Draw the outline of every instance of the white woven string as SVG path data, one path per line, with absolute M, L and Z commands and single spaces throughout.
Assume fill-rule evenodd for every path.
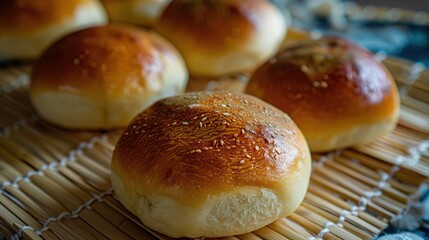
M 416 80 L 418 80 L 421 76 L 425 69 L 425 65 L 424 64 L 420 62 L 415 62 L 405 73 L 404 71 L 403 75 L 398 78 L 404 80 L 406 84 L 398 89 L 401 96 L 406 96 L 408 93 L 410 86 L 412 86 Z
M 0 88 L 0 95 L 9 93 L 14 90 L 28 85 L 30 81 L 29 80 L 29 76 L 26 74 L 22 74 L 13 81 L 8 84 L 5 85 Z
M 34 114 L 35 115 L 30 116 L 29 118 L 21 119 L 15 122 L 11 125 L 4 128 L 0 129 L 0 137 L 5 137 L 9 135 L 11 133 L 15 131 L 23 128 L 28 126 L 32 123 L 36 122 L 38 120 L 38 116 Z
M 39 169 L 30 171 L 22 176 L 18 176 L 11 181 L 5 181 L 0 184 L 0 195 L 5 191 L 7 187 L 11 186 L 15 188 L 19 188 L 18 182 L 23 181 L 31 182 L 30 177 L 36 175 L 44 175 L 44 171 L 48 169 L 53 171 L 57 171 L 61 167 L 65 166 L 71 161 L 76 161 L 76 158 L 81 155 L 83 150 L 87 149 L 91 149 L 95 143 L 105 141 L 109 138 L 107 134 L 102 134 L 104 135 L 94 137 L 87 141 L 82 142 L 78 144 L 76 148 L 72 150 L 58 162 L 52 162 L 48 164 L 42 165 Z
M 408 155 L 404 156 L 400 155 L 395 158 L 395 165 L 392 166 L 388 173 L 380 172 L 381 178 L 374 190 L 364 192 L 362 196 L 360 197 L 358 205 L 352 206 L 350 210 L 342 209 L 336 223 L 333 223 L 329 221 L 325 224 L 323 230 L 322 228 L 316 237 L 310 237 L 306 240 L 322 240 L 324 236 L 330 231 L 330 227 L 335 225 L 339 227 L 344 227 L 343 223 L 349 215 L 357 216 L 359 212 L 362 212 L 366 210 L 368 204 L 371 202 L 372 198 L 378 197 L 383 194 L 382 190 L 389 185 L 388 181 L 396 172 L 400 170 L 400 166 L 403 164 L 413 165 L 418 163 L 420 159 L 422 153 L 429 150 L 429 139 L 421 142 L 417 145 L 409 148 L 408 151 Z M 408 201 L 405 209 L 402 214 L 404 214 L 410 207 L 415 200 L 415 196 L 411 196 Z
M 312 161 L 312 166 L 313 166 L 312 170 L 313 172 L 316 168 L 320 168 L 324 166 L 325 164 L 325 163 L 333 161 L 335 158 L 341 154 L 341 151 L 339 150 L 337 151 L 331 152 L 327 154 L 322 156 L 316 161 Z
M 18 240 L 22 238 L 23 237 L 24 231 L 29 230 L 34 232 L 38 235 L 42 234 L 49 229 L 51 223 L 61 221 L 64 217 L 71 218 L 75 218 L 79 217 L 79 213 L 83 211 L 85 209 L 90 209 L 92 204 L 97 201 L 99 202 L 103 202 L 105 198 L 113 193 L 113 188 L 109 188 L 109 189 L 97 195 L 93 194 L 93 198 L 90 199 L 85 202 L 72 211 L 69 211 L 63 212 L 54 217 L 49 217 L 45 219 L 43 223 L 41 228 L 36 230 L 34 227 L 26 225 L 27 226 L 22 226 L 18 229 L 17 233 L 12 236 L 11 239 L 14 240 Z

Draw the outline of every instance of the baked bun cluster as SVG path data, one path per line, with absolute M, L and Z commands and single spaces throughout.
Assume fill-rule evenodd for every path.
M 283 16 L 279 10 L 269 2 L 265 0 L 175 0 L 168 5 L 155 25 L 155 29 L 173 43 L 182 54 L 192 76 L 209 76 L 214 77 L 238 72 L 251 71 L 275 54 L 283 40 L 286 30 L 286 25 Z
M 251 78 L 247 87 L 246 92 L 262 99 L 285 111 L 296 123 L 303 132 L 312 151 L 326 151 L 341 148 L 368 141 L 394 128 L 397 122 L 399 109 L 399 99 L 396 86 L 389 71 L 366 50 L 346 39 L 335 37 L 325 37 L 318 40 L 310 40 L 284 49 L 258 69 Z
M 67 34 L 87 27 L 106 24 L 107 18 L 103 6 L 96 0 L 68 0 L 64 1 L 52 0 L 4 0 L 0 2 L 0 56 L 11 59 L 35 59 L 51 44 L 59 38 Z
M 188 76 L 185 64 L 177 50 L 166 40 L 154 33 L 136 28 L 123 25 L 108 25 L 106 26 L 89 28 L 66 36 L 51 46 L 37 62 L 32 73 L 30 89 L 30 97 L 34 107 L 41 117 L 50 122 L 66 128 L 91 129 L 103 129 L 118 128 L 127 126 L 134 116 L 156 100 L 183 92 L 187 82 Z
M 124 132 L 117 144 L 113 154 L 112 166 L 112 184 L 116 194 L 124 206 L 140 218 L 144 224 L 154 230 L 172 237 L 215 237 L 241 234 L 255 230 L 291 213 L 299 206 L 307 190 L 311 169 L 310 154 L 306 141 L 298 128 L 286 114 L 274 107 L 254 97 L 248 95 L 219 92 L 196 92 L 160 100 L 137 116 Z
M 135 24 L 145 26 L 151 26 L 159 17 L 164 9 L 169 3 L 172 0 L 102 0 L 102 4 L 103 3 L 108 13 L 109 17 L 112 21 L 117 21 L 127 23 Z

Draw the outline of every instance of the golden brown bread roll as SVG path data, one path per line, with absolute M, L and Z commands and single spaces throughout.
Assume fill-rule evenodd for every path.
M 249 95 L 220 92 L 196 92 L 164 99 L 156 103 L 136 117 L 122 135 L 115 148 L 112 163 L 112 184 L 116 194 L 124 206 L 141 219 L 143 223 L 154 230 L 172 237 L 215 237 L 240 234 L 255 230 L 291 213 L 297 208 L 303 199 L 308 186 L 311 169 L 311 161 L 308 146 L 301 132 L 287 115 L 271 105 Z
M 0 56 L 16 59 L 35 59 L 52 43 L 59 38 L 71 32 L 92 26 L 103 25 L 107 22 L 107 17 L 101 4 L 96 0 L 69 0 L 65 1 L 51 0 L 7 0 L 5 1 L 0 1 Z
M 135 24 L 145 26 L 151 26 L 159 17 L 166 6 L 168 5 L 171 0 L 102 0 L 105 7 L 111 20 L 116 21 Z
M 227 74 L 252 70 L 261 64 L 275 53 L 282 42 L 286 31 L 286 24 L 280 11 L 266 0 L 177 0 L 171 2 L 166 8 L 155 26 L 157 30 L 174 44 L 183 55 L 192 76 L 218 76 Z
M 257 70 L 249 81 L 246 92 L 265 100 L 289 114 L 303 132 L 312 151 L 326 151 L 350 146 L 359 143 L 368 141 L 392 129 L 396 125 L 399 109 L 399 100 L 396 86 L 390 74 L 383 65 L 376 61 L 371 53 L 348 40 L 334 37 L 325 37 L 319 40 L 306 41 L 283 50 Z
M 175 48 L 168 42 L 156 34 L 136 28 L 123 25 L 106 25 L 108 26 L 90 28 L 69 35 L 58 41 L 46 51 L 35 65 L 31 80 L 30 93 L 31 100 L 39 115 L 50 122 L 66 128 L 85 128 L 104 129 L 124 127 L 130 122 L 135 115 L 156 100 L 183 92 L 188 79 L 185 63 Z

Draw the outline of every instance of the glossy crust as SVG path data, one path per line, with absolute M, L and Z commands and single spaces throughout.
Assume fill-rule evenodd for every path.
M 126 207 L 139 216 L 145 224 L 165 234 L 175 237 L 197 237 L 201 236 L 212 237 L 239 234 L 254 230 L 290 213 L 296 209 L 304 197 L 308 184 L 310 172 L 310 157 L 307 144 L 300 131 L 286 114 L 266 103 L 248 95 L 219 92 L 198 92 L 165 99 L 158 102 L 139 115 L 127 128 L 117 144 L 113 155 L 112 170 L 115 176 L 113 180 L 119 197 Z M 244 200 L 251 197 L 247 192 L 253 188 L 257 191 L 268 191 L 274 193 L 276 205 L 262 214 L 256 211 L 265 204 L 262 198 L 253 205 L 248 206 L 244 203 L 234 211 L 229 212 L 226 208 L 224 213 L 229 215 L 226 220 L 212 225 L 205 224 L 207 219 L 214 218 L 209 214 L 205 215 L 220 204 L 231 201 L 227 196 L 245 196 Z M 166 198 L 180 206 L 174 211 L 185 213 L 179 216 L 173 212 L 164 213 L 167 217 L 171 217 L 178 225 L 168 225 L 168 221 L 152 212 L 144 212 L 139 215 L 139 206 L 135 199 L 131 200 L 133 194 L 139 196 L 144 196 L 157 208 L 155 199 Z M 239 211 L 251 211 L 256 216 L 248 224 L 245 219 L 240 219 Z M 194 226 L 186 228 L 187 216 L 200 215 L 193 219 Z M 247 224 L 241 225 L 230 222 L 237 218 Z M 161 221 L 160 226 L 150 220 Z M 190 208 L 189 212 L 182 210 Z M 271 215 L 267 220 L 265 215 Z M 216 199 L 215 204 L 210 201 Z
M 64 127 L 79 128 L 105 128 L 124 127 L 131 121 L 132 117 L 154 101 L 162 97 L 174 95 L 183 91 L 187 82 L 187 72 L 183 61 L 176 49 L 169 43 L 155 33 L 123 25 L 106 25 L 108 26 L 90 28 L 72 34 L 55 43 L 39 60 L 33 70 L 30 88 L 30 94 L 33 104 L 40 115 L 47 120 Z M 89 115 L 84 114 L 87 110 Z
M 108 13 L 110 20 L 115 21 L 140 25 L 145 26 L 152 26 L 153 23 L 157 21 L 159 17 L 162 13 L 165 7 L 169 4 L 171 0 L 101 0 L 105 7 Z
M 372 139 L 384 132 L 393 128 L 397 120 L 399 105 L 399 99 L 396 86 L 390 74 L 383 65 L 376 61 L 369 52 L 348 40 L 334 37 L 325 37 L 319 40 L 310 40 L 287 48 L 283 50 L 256 71 L 249 82 L 246 92 L 262 99 L 278 107 L 289 114 L 303 132 L 306 137 L 312 151 L 325 151 L 348 146 Z M 376 124 L 382 124 L 375 128 Z
M 192 75 L 205 76 L 213 76 L 251 70 L 274 54 L 284 37 L 286 29 L 285 22 L 279 10 L 266 0 L 178 0 L 170 3 L 164 11 L 160 19 L 155 26 L 157 31 L 172 41 L 183 55 Z
M 50 44 L 60 37 L 68 33 L 92 26 L 105 24 L 108 20 L 101 4 L 95 0 L 74 0 L 66 1 L 46 0 L 42 1 L 24 0 L 9 0 L 7 1 L 0 1 L 0 54 L 10 58 L 36 58 Z

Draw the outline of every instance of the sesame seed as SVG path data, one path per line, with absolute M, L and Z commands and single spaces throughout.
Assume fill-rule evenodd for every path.
M 242 101 L 245 102 L 243 103 L 248 104 L 248 101 L 246 99 Z
M 245 162 L 242 158 L 239 163 L 241 164 L 245 164 L 243 163 Z
M 221 106 L 226 108 L 227 106 L 228 105 L 222 104 L 221 105 Z
M 328 85 L 325 81 L 321 81 L 321 87 L 323 88 L 327 88 L 328 86 Z
M 204 105 L 200 104 L 191 104 L 187 106 L 189 107 L 188 108 L 192 109 L 192 108 L 196 107 L 200 107 Z
M 196 149 L 195 152 L 200 153 L 202 152 L 200 149 Z
M 241 133 L 244 134 L 245 132 L 245 130 L 243 129 L 241 129 Z
M 251 159 L 251 156 L 248 154 L 245 155 L 245 156 L 250 159 Z
M 255 150 L 258 151 L 259 149 L 259 147 L 257 146 L 255 146 Z
M 200 120 L 203 121 L 207 120 L 207 117 L 204 117 Z
M 310 71 L 309 70 L 309 69 L 306 65 L 302 65 L 301 67 L 301 71 L 306 72 Z
M 201 122 L 199 122 L 199 127 L 202 128 L 203 127 L 203 123 Z
M 221 147 L 222 146 L 224 145 L 224 141 L 222 140 L 220 140 Z
M 189 125 L 189 123 L 187 122 L 182 122 L 182 125 Z
M 319 87 L 320 86 L 320 82 L 318 81 L 314 81 L 313 84 L 314 87 Z
M 228 113 L 223 113 L 224 116 L 230 116 L 230 114 Z

